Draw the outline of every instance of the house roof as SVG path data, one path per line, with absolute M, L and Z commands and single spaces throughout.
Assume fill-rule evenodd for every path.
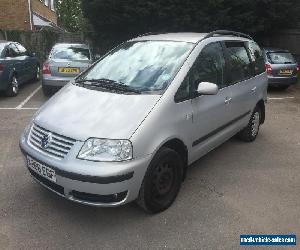
M 63 30 L 60 28 L 55 24 L 44 18 L 36 13 L 33 13 L 33 25 L 36 27 L 42 27 L 40 28 L 46 27 L 55 29 L 59 30 Z

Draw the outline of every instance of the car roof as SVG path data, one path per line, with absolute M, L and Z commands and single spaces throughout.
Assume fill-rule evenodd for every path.
M 252 40 L 253 39 L 249 36 L 242 33 L 230 31 L 218 30 L 220 31 L 216 31 L 209 33 L 198 33 L 192 32 L 170 33 L 166 33 L 156 34 L 150 33 L 143 35 L 140 36 L 130 40 L 131 41 L 176 41 L 180 42 L 197 43 L 205 39 L 212 38 L 216 40 L 216 41 L 225 40 L 231 40 L 246 41 L 250 39 Z
M 163 33 L 161 34 L 146 34 L 133 39 L 130 41 L 146 41 L 144 40 L 151 41 L 178 41 L 183 42 L 196 43 L 203 39 L 208 34 L 206 33 Z
M 0 44 L 6 44 L 13 43 L 11 41 L 1 40 L 0 39 Z
M 53 46 L 55 47 L 64 47 L 71 46 L 84 48 L 88 48 L 90 47 L 86 44 L 80 43 L 58 43 Z

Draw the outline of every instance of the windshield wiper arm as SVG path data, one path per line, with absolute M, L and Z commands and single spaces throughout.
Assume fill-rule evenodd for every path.
M 85 82 L 89 82 L 89 84 L 85 84 L 88 86 L 97 87 L 103 87 L 108 89 L 117 90 L 123 91 L 136 93 L 140 94 L 142 92 L 138 90 L 121 82 L 109 79 L 103 78 L 99 79 L 93 79 L 81 80 L 74 82 L 80 84 L 84 84 Z

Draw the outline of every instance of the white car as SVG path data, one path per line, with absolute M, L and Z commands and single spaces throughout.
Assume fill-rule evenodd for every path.
M 155 213 L 165 210 L 173 203 L 179 191 L 188 166 L 195 161 L 236 134 L 245 141 L 254 141 L 265 118 L 265 105 L 268 81 L 264 66 L 264 60 L 262 52 L 256 43 L 248 36 L 240 33 L 224 31 L 218 31 L 207 34 L 185 33 L 150 35 L 138 37 L 120 45 L 68 84 L 45 104 L 37 113 L 21 137 L 20 146 L 31 174 L 39 183 L 61 196 L 73 201 L 89 205 L 112 207 L 135 201 L 148 212 Z

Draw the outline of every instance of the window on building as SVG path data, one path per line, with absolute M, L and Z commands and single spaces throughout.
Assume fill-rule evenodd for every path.
M 56 10 L 55 1 L 56 0 L 50 0 L 51 2 L 50 7 L 52 11 L 55 11 Z

